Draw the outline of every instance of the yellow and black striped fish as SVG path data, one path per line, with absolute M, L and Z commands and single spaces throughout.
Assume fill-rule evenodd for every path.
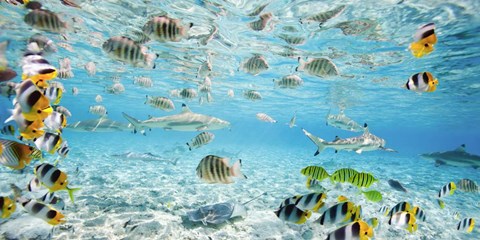
M 464 219 L 460 221 L 457 225 L 457 230 L 460 231 L 466 231 L 467 233 L 471 233 L 473 230 L 475 225 L 475 221 L 474 218 L 464 218 Z
M 326 189 L 319 183 L 321 182 L 316 179 L 314 179 L 310 177 L 308 177 L 306 182 L 306 186 L 309 190 L 317 192 L 326 192 Z
M 351 168 L 342 168 L 337 170 L 333 173 L 332 173 L 330 177 L 331 181 L 336 182 L 342 183 L 347 182 L 350 178 L 358 173 L 357 171 Z
M 190 143 L 186 143 L 189 148 L 190 152 L 192 149 L 193 148 L 198 148 L 207 144 L 213 141 L 215 137 L 216 136 L 212 133 L 208 132 L 202 132 L 192 139 Z
M 24 22 L 36 29 L 50 32 L 59 33 L 64 32 L 67 28 L 67 24 L 59 19 L 56 13 L 50 11 L 45 9 L 35 9 L 28 13 L 24 18 Z
M 402 212 L 398 212 L 392 215 L 388 223 L 389 225 L 393 225 L 401 228 L 405 228 L 407 230 L 411 233 L 412 233 L 418 229 L 418 225 L 417 225 L 415 216 L 411 213 L 403 211 Z
M 31 80 L 26 80 L 21 83 L 19 87 L 16 91 L 17 93 L 16 102 L 19 103 L 22 113 L 25 119 L 29 121 L 42 120 L 52 113 L 53 110 L 48 99 L 43 94 Z
M 187 26 L 182 25 L 181 20 L 172 18 L 165 16 L 158 16 L 154 17 L 145 24 L 143 28 L 143 33 L 151 39 L 156 40 L 160 42 L 180 42 L 183 38 L 187 38 L 189 29 L 193 26 L 193 23 L 189 23 Z
M 404 86 L 406 89 L 417 92 L 431 92 L 435 91 L 438 84 L 439 84 L 438 79 L 434 78 L 432 74 L 429 72 L 420 72 L 422 73 L 417 73 L 411 76 L 407 82 Z
M 281 219 L 281 220 L 297 224 L 301 224 L 305 223 L 310 216 L 311 216 L 312 212 L 307 210 L 303 211 L 295 206 L 295 204 L 290 204 L 280 208 L 273 212 Z
M 351 178 L 347 181 L 350 183 L 360 188 L 363 187 L 368 188 L 375 182 L 379 180 L 375 179 L 373 175 L 369 173 L 361 172 L 362 173 L 358 173 L 350 177 Z
M 80 188 L 69 188 L 68 185 L 67 175 L 63 172 L 52 165 L 47 163 L 44 163 L 39 165 L 34 168 L 34 172 L 35 176 L 39 181 L 42 185 L 49 189 L 50 192 L 56 192 L 54 191 L 64 190 L 68 191 L 69 196 L 72 202 L 74 201 L 73 193 Z
M 9 218 L 12 213 L 15 212 L 16 208 L 16 206 L 15 201 L 10 198 L 5 196 L 1 196 L 0 199 L 0 210 L 1 218 Z
M 29 165 L 32 159 L 42 159 L 42 153 L 37 149 L 28 145 L 18 142 L 10 140 L 4 139 L 0 139 L 0 164 L 13 169 L 20 170 L 24 168 Z
M 419 27 L 414 36 L 414 42 L 410 44 L 409 48 L 414 56 L 418 58 L 422 57 L 429 54 L 434 50 L 434 46 L 437 42 L 437 38 L 435 32 L 435 24 L 433 23 L 428 23 Z
M 0 131 L 1 134 L 3 135 L 7 135 L 11 136 L 15 135 L 15 128 L 14 126 L 9 124 L 10 125 L 5 125 Z
M 66 222 L 65 217 L 62 213 L 55 209 L 41 202 L 31 199 L 25 199 L 21 198 L 19 201 L 26 211 L 33 216 L 41 219 L 52 225 L 57 225 Z
M 398 212 L 405 211 L 410 212 L 412 209 L 410 203 L 406 202 L 399 202 L 392 208 L 388 215 L 391 216 L 396 213 Z
M 326 210 L 316 222 L 318 221 L 321 225 L 331 224 L 344 223 L 350 222 L 352 217 L 356 214 L 357 210 L 357 209 L 353 203 L 348 201 L 346 202 L 339 203 L 335 205 L 334 205 Z
M 303 210 L 310 210 L 314 212 L 319 212 L 320 209 L 324 206 L 326 197 L 327 197 L 325 193 L 308 193 L 310 194 L 303 195 L 298 198 L 295 204 L 297 207 Z
M 196 169 L 197 176 L 201 179 L 208 183 L 222 183 L 226 184 L 233 183 L 233 177 L 248 178 L 240 171 L 241 165 L 241 158 L 230 167 L 229 166 L 228 158 L 224 158 L 213 155 L 208 155 L 202 159 Z
M 424 222 L 426 221 L 426 214 L 420 207 L 416 206 L 414 208 L 413 206 L 411 213 L 415 215 L 416 219 Z
M 385 216 L 388 216 L 389 214 L 389 208 L 385 206 L 383 206 L 377 211 L 380 213 Z
M 321 181 L 329 177 L 331 177 L 330 176 L 326 170 L 323 167 L 319 166 L 307 166 L 301 170 L 301 174 L 318 180 Z
M 438 197 L 440 198 L 449 195 L 453 195 L 454 191 L 456 190 L 456 186 L 454 182 L 450 182 L 442 187 L 439 192 Z
M 367 240 L 373 237 L 373 228 L 369 226 L 366 222 L 362 221 L 356 221 L 354 222 L 349 224 L 341 227 L 332 232 L 328 234 L 326 240 Z
M 297 201 L 301 196 L 302 195 L 295 195 L 297 196 L 290 197 L 284 200 L 281 204 L 279 208 L 281 208 L 287 205 L 293 204 L 295 205 Z
M 63 95 L 63 93 L 64 89 L 61 87 L 57 87 L 53 85 L 52 85 L 47 88 L 45 88 L 43 94 L 49 99 L 51 104 L 54 105 L 58 105 L 60 102 Z

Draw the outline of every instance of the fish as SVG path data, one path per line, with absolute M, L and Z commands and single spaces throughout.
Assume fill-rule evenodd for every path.
M 14 136 L 15 134 L 15 128 L 14 126 L 9 124 L 10 125 L 7 125 L 3 126 L 1 130 L 0 131 L 1 134 L 5 135 Z
M 362 172 L 354 175 L 349 178 L 348 182 L 360 188 L 363 187 L 367 188 L 371 186 L 373 183 L 378 181 L 373 175 L 369 173 Z M 373 192 L 372 195 L 375 195 Z
M 412 91 L 421 93 L 422 92 L 431 92 L 435 91 L 437 86 L 439 83 L 438 79 L 434 78 L 432 74 L 429 72 L 421 72 L 415 74 L 411 76 L 410 77 L 407 82 L 403 87 L 407 89 Z
M 73 1 L 71 0 L 60 0 L 60 1 L 63 5 L 72 7 L 77 8 L 81 9 L 80 8 L 82 7 Z
M 95 115 L 102 117 L 106 116 L 108 113 L 108 112 L 105 106 L 101 105 L 94 105 L 89 107 L 89 112 Z
M 415 216 L 412 214 L 408 212 L 402 211 L 403 212 L 398 212 L 394 214 L 391 216 L 389 221 L 388 222 L 389 225 L 393 225 L 399 227 L 404 228 L 410 232 L 411 233 L 412 233 L 418 229 L 418 225 L 417 225 Z
M 301 19 L 300 20 L 301 23 L 305 22 L 303 21 L 310 22 L 318 22 L 320 26 L 322 25 L 329 20 L 338 16 L 345 10 L 346 6 L 347 5 L 340 5 L 330 10 L 306 17 L 305 20 Z
M 131 130 L 133 125 L 115 121 L 104 117 L 100 118 L 74 122 L 76 123 L 67 124 L 66 129 L 71 131 L 82 132 L 117 132 Z
M 243 95 L 246 99 L 253 100 L 251 101 L 261 100 L 262 98 L 261 94 L 258 91 L 254 90 L 248 90 L 244 92 Z
M 298 200 L 301 196 L 302 195 L 298 195 L 291 197 L 287 198 L 283 201 L 279 207 L 279 208 L 283 208 L 283 207 L 288 205 L 293 204 L 295 205 Z
M 76 87 L 73 87 L 72 90 L 72 95 L 74 96 L 78 95 L 79 91 L 80 90 Z
M 475 225 L 475 221 L 474 218 L 465 218 L 458 222 L 457 226 L 457 230 L 460 231 L 466 231 L 467 233 L 471 233 L 473 230 Z
M 437 42 L 437 38 L 435 32 L 435 24 L 433 23 L 427 23 L 427 24 L 420 26 L 417 30 L 414 36 L 414 42 L 412 42 L 409 46 L 409 48 L 413 56 L 420 58 L 424 56 L 429 54 L 434 51 L 434 46 Z
M 34 147 L 12 140 L 4 139 L 0 139 L 0 164 L 1 164 L 12 169 L 19 170 L 23 169 L 30 164 L 33 159 L 42 159 L 42 152 L 38 149 Z
M 300 66 L 296 67 L 295 71 L 305 71 L 309 74 L 320 77 L 325 78 L 327 78 L 339 75 L 339 71 L 336 65 L 330 60 L 326 58 L 316 58 L 306 61 L 304 60 L 300 57 L 298 57 L 299 65 Z
M 411 213 L 415 215 L 416 219 L 424 222 L 426 221 L 426 214 L 420 207 L 416 206 L 412 208 Z
M 454 211 L 456 212 L 452 212 L 454 213 L 452 214 L 455 220 L 459 220 L 461 216 L 459 212 L 458 211 Z
M 399 181 L 391 179 L 389 179 L 388 182 L 389 186 L 393 188 L 395 190 L 407 193 L 408 192 Z
M 370 133 L 366 124 L 365 125 L 364 132 L 362 135 L 355 137 L 343 139 L 337 137 L 333 142 L 328 142 L 320 138 L 313 135 L 304 129 L 302 127 L 302 130 L 304 133 L 318 148 L 314 155 L 315 156 L 322 152 L 326 148 L 333 148 L 337 152 L 341 150 L 348 151 L 354 151 L 359 154 L 360 154 L 364 151 L 385 150 L 383 151 L 395 152 L 395 150 L 389 148 L 385 148 L 386 141 Z
M 140 77 L 135 77 L 133 82 L 134 84 L 142 87 L 149 88 L 153 86 L 153 82 L 151 78 L 142 76 Z
M 310 194 L 303 195 L 298 198 L 295 203 L 296 207 L 297 207 L 302 210 L 310 210 L 314 212 L 319 212 L 319 211 L 325 204 L 325 200 L 327 196 L 325 193 L 308 193 Z
M 377 211 L 380 213 L 384 216 L 388 216 L 389 214 L 389 208 L 385 206 L 383 206 Z
M 67 124 L 66 117 L 62 114 L 55 111 L 53 111 L 52 114 L 43 120 L 44 126 L 43 130 L 45 130 L 54 133 L 61 133 L 63 128 L 65 128 Z
M 340 168 L 342 169 L 337 169 L 335 172 L 330 175 L 330 180 L 333 182 L 337 182 L 341 183 L 348 182 L 349 179 L 353 176 L 359 173 L 355 169 L 349 168 Z
M 36 147 L 42 151 L 45 151 L 51 154 L 52 154 L 59 149 L 63 141 L 63 140 L 60 134 L 57 134 L 46 132 L 42 136 L 36 139 L 34 139 L 34 143 Z
M 216 136 L 212 133 L 208 132 L 202 132 L 193 138 L 190 143 L 187 142 L 186 144 L 191 152 L 192 148 L 199 148 L 213 141 L 215 137 Z
M 66 173 L 58 169 L 54 166 L 48 163 L 43 163 L 34 167 L 34 172 L 35 178 L 37 178 L 42 185 L 47 188 L 50 192 L 54 192 L 62 190 L 66 190 L 68 193 L 71 201 L 74 202 L 74 197 L 73 193 L 81 189 L 79 188 L 70 188 L 68 185 L 68 177 Z
M 251 29 L 255 31 L 260 31 L 264 30 L 270 20 L 272 19 L 273 15 L 272 13 L 265 13 L 261 15 L 260 15 L 258 20 L 251 22 L 248 24 Z
M 301 170 L 301 174 L 302 174 L 305 176 L 310 177 L 317 180 L 321 181 L 325 179 L 330 177 L 330 176 L 326 170 L 323 167 L 319 166 L 307 166 Z
M 326 124 L 327 126 L 331 126 L 344 130 L 356 132 L 361 132 L 365 130 L 364 127 L 359 124 L 344 114 L 344 111 L 340 111 L 340 113 L 336 115 L 328 113 L 326 117 Z
M 0 210 L 1 218 L 5 219 L 10 217 L 12 213 L 14 213 L 16 209 L 16 206 L 15 201 L 10 198 L 6 196 L 0 196 Z
M 33 200 L 35 199 L 29 199 L 21 198 L 17 200 L 23 207 L 27 212 L 33 216 L 41 219 L 51 225 L 58 225 L 66 222 L 65 217 L 61 212 L 39 201 Z
M 110 86 L 106 87 L 106 89 L 105 89 L 107 93 L 116 94 L 120 94 L 124 92 L 125 92 L 125 88 L 123 84 L 119 82 L 115 82 Z
M 209 57 L 207 57 L 206 61 L 203 62 L 199 67 L 197 71 L 196 79 L 197 78 L 203 78 L 208 76 L 212 71 L 213 67 L 211 61 Z
M 154 60 L 160 55 L 152 53 L 147 53 L 147 49 L 145 46 L 137 44 L 131 39 L 127 37 L 121 36 L 114 36 L 109 39 L 103 43 L 102 48 L 107 55 L 115 60 L 127 63 L 132 65 L 136 67 L 151 68 L 155 68 Z
M 52 106 L 53 110 L 57 112 L 62 114 L 67 117 L 71 117 L 72 115 L 70 111 L 65 107 L 56 105 L 57 106 L 53 105 L 55 106 Z
M 26 80 L 21 83 L 15 92 L 17 93 L 16 100 L 20 107 L 24 118 L 29 121 L 42 120 L 49 116 L 53 111 L 49 101 L 31 80 Z
M 47 97 L 52 105 L 58 105 L 60 102 L 62 98 L 64 89 L 63 87 L 55 87 L 54 85 L 50 85 L 50 86 L 44 89 L 43 92 L 44 96 Z
M 406 202 L 399 202 L 393 207 L 389 213 L 390 218 L 393 214 L 394 214 L 398 212 L 403 212 L 401 211 L 409 212 L 413 209 L 412 208 L 410 204 L 411 203 Z
M 277 123 L 277 120 L 274 119 L 270 116 L 265 113 L 257 113 L 256 116 L 257 119 L 264 122 L 273 123 Z
M 367 240 L 373 237 L 373 228 L 369 226 L 366 222 L 360 220 L 351 223 L 347 225 L 343 226 L 328 234 L 326 240 Z
M 331 224 L 329 225 L 340 223 L 346 223 L 351 222 L 351 218 L 356 214 L 357 210 L 355 206 L 352 202 L 346 201 L 348 202 L 342 202 L 335 205 L 329 208 L 322 214 L 320 218 L 315 221 L 316 222 L 320 223 L 320 225 L 324 225 Z
M 103 97 L 100 95 L 96 95 L 95 100 L 95 102 L 100 103 L 103 101 Z
M 24 20 L 27 24 L 38 30 L 56 33 L 64 33 L 67 28 L 67 24 L 59 19 L 56 13 L 50 11 L 45 9 L 34 9 L 24 16 Z
M 277 80 L 273 79 L 273 80 L 275 87 L 286 88 L 294 89 L 298 87 L 303 85 L 303 80 L 297 75 L 292 74 L 283 77 L 279 80 Z
M 33 177 L 29 182 L 26 189 L 27 189 L 27 191 L 36 193 L 43 189 L 44 189 L 43 185 L 42 185 L 38 179 L 39 178 Z M 21 195 L 22 194 L 18 195 L 21 196 Z M 13 187 L 12 188 L 13 190 Z M 20 191 L 21 193 L 21 190 Z
M 480 168 L 480 156 L 468 153 L 467 153 L 465 149 L 467 145 L 463 144 L 456 149 L 451 151 L 441 152 L 427 153 L 419 155 L 426 159 L 430 160 L 434 160 L 436 166 L 445 165 L 453 166 L 458 167 L 471 167 L 476 169 Z
M 154 161 L 165 162 L 174 165 L 178 164 L 177 163 L 179 158 L 177 157 L 176 157 L 172 159 L 165 157 L 160 156 L 150 153 L 151 152 L 142 153 L 130 152 L 130 151 L 125 153 L 119 154 L 112 154 L 111 156 L 115 158 L 118 158 L 126 160 Z
M 267 61 L 264 56 L 258 55 L 254 55 L 254 56 L 245 61 L 242 65 L 242 69 L 246 72 L 255 76 L 261 73 L 261 72 L 269 69 L 269 65 Z
M 39 50 L 43 53 L 50 53 L 57 52 L 58 50 L 53 41 L 47 37 L 39 33 L 37 33 L 33 35 L 28 39 L 28 43 L 30 43 L 35 42 L 39 48 Z
M 58 76 L 58 70 L 40 55 L 28 55 L 23 58 L 22 70 L 23 70 L 22 76 L 22 80 L 31 80 L 34 84 L 40 88 L 44 88 L 48 87 L 48 82 Z
M 373 202 L 377 202 L 382 201 L 382 194 L 379 192 L 375 190 L 370 190 L 372 191 L 362 191 L 362 192 L 367 199 Z
M 17 75 L 17 73 L 13 70 L 8 67 L 8 62 L 6 58 L 6 50 L 8 46 L 9 42 L 10 41 L 4 41 L 0 43 L 0 82 L 8 81 L 16 77 Z
M 374 217 L 370 218 L 365 222 L 374 229 L 378 227 L 379 223 L 379 222 L 378 218 Z
M 67 157 L 68 153 L 69 153 L 70 149 L 68 145 L 67 141 L 63 141 L 61 145 L 57 150 L 58 155 L 63 158 Z
M 354 20 L 341 22 L 334 25 L 333 27 L 336 28 L 340 28 L 345 35 L 360 36 L 358 35 L 368 36 L 369 38 L 373 38 L 377 36 L 378 34 L 377 32 L 380 27 L 378 23 L 375 20 L 363 18 L 362 19 L 358 19 Z
M 304 37 L 296 35 L 286 34 L 279 34 L 278 37 L 285 41 L 287 43 L 293 45 L 303 45 L 306 41 L 307 39 Z
M 181 97 L 184 99 L 192 99 L 197 97 L 198 95 L 198 94 L 196 90 L 192 88 L 185 88 L 180 90 L 179 95 Z
M 194 24 L 190 23 L 186 26 L 182 24 L 181 20 L 172 18 L 165 16 L 158 16 L 151 19 L 144 25 L 142 29 L 144 34 L 150 38 L 150 39 L 155 40 L 161 42 L 178 42 L 185 38 L 188 38 L 188 32 Z
M 84 67 L 87 72 L 88 76 L 93 77 L 91 76 L 95 76 L 96 72 L 96 64 L 94 62 L 90 61 L 91 62 L 87 62 Z
M 457 189 L 463 192 L 480 192 L 479 187 L 475 181 L 468 179 L 461 179 L 456 183 Z
M 6 97 L 10 99 L 10 97 L 16 95 L 16 89 L 18 85 L 17 83 L 11 81 L 3 82 L 0 81 L 0 95 Z
M 288 124 L 289 128 L 292 128 L 298 125 L 294 124 L 296 123 L 296 113 L 297 113 L 295 110 L 294 114 Z
M 437 199 L 437 202 L 440 208 L 443 209 L 445 208 L 445 202 L 443 200 L 439 199 Z
M 315 192 L 324 192 L 328 191 L 319 183 L 321 182 L 316 179 L 314 179 L 310 177 L 308 177 L 306 183 L 306 185 L 307 189 L 308 189 Z
M 123 116 L 131 123 L 134 129 L 134 134 L 138 131 L 142 132 L 145 136 L 145 129 L 162 128 L 166 130 L 185 131 L 194 131 L 213 130 L 217 130 L 225 128 L 230 127 L 230 122 L 214 117 L 202 114 L 192 112 L 185 104 L 182 104 L 182 109 L 181 113 L 163 117 L 152 117 L 144 121 L 140 121 L 130 116 L 123 112 Z
M 63 199 L 56 196 L 55 195 L 53 192 L 47 192 L 41 197 L 36 200 L 39 201 L 40 201 L 56 209 L 63 210 L 65 210 L 65 203 Z
M 308 210 L 304 211 L 303 211 L 294 205 L 296 204 L 288 204 L 290 205 L 283 206 L 283 207 L 276 210 L 274 212 L 277 217 L 283 221 L 285 221 L 297 224 L 304 224 L 311 216 L 312 212 Z
M 456 189 L 457 188 L 454 182 L 451 182 L 443 186 L 440 190 L 438 194 L 438 197 L 441 198 L 445 196 L 452 195 L 454 194 L 454 192 Z
M 229 164 L 228 159 L 213 155 L 208 155 L 201 160 L 196 169 L 197 176 L 204 181 L 208 183 L 218 183 L 229 184 L 234 182 L 232 177 L 247 179 L 247 177 L 242 173 L 240 169 L 242 164 L 240 159 L 234 163 L 230 168 Z

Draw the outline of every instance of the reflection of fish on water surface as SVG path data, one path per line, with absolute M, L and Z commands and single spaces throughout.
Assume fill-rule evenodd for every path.
M 480 156 L 471 154 L 466 152 L 465 148 L 465 144 L 461 144 L 463 145 L 452 151 L 440 152 L 421 154 L 420 156 L 427 159 L 434 160 L 436 166 L 445 165 L 460 167 L 472 167 L 476 169 L 480 168 Z
M 143 153 L 129 152 L 125 152 L 127 153 L 119 154 L 112 154 L 111 156 L 115 158 L 119 158 L 127 160 L 131 160 L 152 161 L 157 161 L 171 163 L 169 164 L 175 165 L 177 164 L 179 157 L 171 158 L 164 157 L 153 154 L 149 152 Z
M 119 122 L 111 120 L 107 118 L 104 117 L 102 118 L 80 121 L 70 124 L 68 124 L 65 128 L 73 131 L 84 132 L 115 132 L 122 131 L 131 130 L 131 125 L 129 124 Z

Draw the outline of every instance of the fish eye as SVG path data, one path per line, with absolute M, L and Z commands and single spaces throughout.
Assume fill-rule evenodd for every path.
M 36 130 L 32 130 L 33 133 L 36 133 Z
M 427 43 L 426 42 L 424 46 L 426 47 L 429 47 L 429 44 Z
M 60 185 L 63 185 L 64 183 L 65 182 L 61 182 Z
M 11 210 L 11 207 L 9 207 L 6 209 Z
M 37 113 L 41 113 L 41 110 L 37 110 Z

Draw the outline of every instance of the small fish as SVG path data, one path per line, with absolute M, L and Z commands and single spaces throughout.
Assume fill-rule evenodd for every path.
M 76 87 L 73 87 L 72 90 L 72 95 L 76 96 L 77 94 L 78 96 L 79 91 L 80 90 Z
M 58 150 L 58 149 L 61 145 L 63 141 L 62 137 L 58 134 L 48 133 L 50 132 L 45 132 L 45 134 L 33 141 L 35 142 L 36 147 L 42 151 L 45 151 L 51 154 Z
M 457 225 L 457 230 L 460 231 L 466 231 L 467 233 L 471 233 L 473 230 L 475 226 L 475 220 L 472 218 L 464 218 L 464 219 L 460 221 Z
M 243 94 L 245 98 L 253 101 L 259 100 L 263 99 L 262 98 L 261 94 L 258 91 L 254 90 L 248 90 L 243 93 Z
M 33 82 L 37 86 L 41 88 L 49 87 L 47 82 L 57 77 L 58 73 L 57 69 L 41 56 L 33 54 L 29 55 L 23 57 L 22 62 L 22 80 L 28 81 L 29 80 Z
M 91 76 L 95 76 L 96 72 L 96 64 L 94 62 L 90 61 L 91 62 L 87 62 L 84 67 L 87 72 L 88 76 L 93 77 Z
M 136 67 L 151 68 L 155 68 L 154 60 L 159 56 L 153 53 L 147 54 L 147 48 L 134 42 L 133 40 L 127 37 L 121 36 L 116 36 L 112 37 L 103 43 L 102 47 L 105 52 L 112 58 L 116 60 L 130 64 Z
M 332 173 L 330 177 L 331 181 L 336 182 L 342 183 L 347 182 L 350 178 L 358 173 L 357 171 L 351 168 L 342 168 L 337 170 L 333 173 Z
M 120 94 L 124 92 L 125 92 L 125 88 L 123 84 L 119 82 L 115 82 L 110 86 L 106 88 L 106 92 L 108 93 L 115 94 Z
M 67 141 L 63 141 L 60 147 L 58 148 L 57 153 L 58 153 L 60 157 L 64 158 L 67 157 L 68 153 L 69 153 L 70 149 L 68 145 Z
M 166 97 L 153 97 L 146 95 L 146 99 L 145 104 L 148 104 L 154 107 L 168 112 L 169 111 L 175 110 L 175 108 L 174 104 L 172 100 Z
M 404 228 L 410 232 L 411 233 L 412 233 L 418 229 L 418 225 L 417 225 L 415 216 L 412 214 L 408 212 L 402 211 L 403 212 L 398 212 L 392 215 L 388 223 L 389 225 L 393 225 L 399 227 Z
M 462 191 L 463 192 L 479 192 L 479 187 L 475 181 L 468 179 L 462 179 L 458 181 L 456 185 L 457 185 L 458 190 Z
M 70 111 L 65 107 L 61 106 L 53 106 L 54 110 L 55 111 L 60 113 L 67 117 L 71 117 L 72 115 Z
M 270 20 L 272 19 L 273 15 L 272 13 L 265 13 L 259 16 L 260 19 L 249 23 L 249 25 L 251 29 L 256 31 L 260 31 L 264 30 Z
M 334 205 L 326 210 L 316 222 L 320 222 L 320 225 L 332 224 L 343 223 L 347 223 L 351 221 L 352 216 L 356 214 L 357 210 L 355 206 L 352 202 L 346 201 L 348 202 L 337 203 L 339 204 Z
M 67 175 L 63 172 L 52 165 L 47 163 L 42 164 L 38 165 L 34 168 L 34 172 L 35 176 L 40 182 L 44 186 L 49 189 L 50 192 L 61 191 L 59 190 L 64 190 L 68 191 L 69 196 L 72 202 L 74 202 L 74 198 L 73 193 L 76 191 L 80 190 L 80 188 L 69 188 L 68 183 Z
M 243 178 L 246 179 L 247 177 L 240 171 L 241 165 L 241 161 L 240 159 L 236 162 L 230 167 L 229 166 L 228 159 L 220 157 L 213 155 L 208 155 L 202 159 L 196 169 L 197 176 L 201 179 L 208 183 L 222 183 L 226 184 L 233 183 L 233 177 Z
M 254 55 L 254 56 L 248 59 L 242 66 L 243 70 L 255 76 L 259 74 L 259 73 L 263 71 L 268 70 L 269 66 L 268 62 L 266 60 L 263 56 L 258 55 Z
M 306 38 L 301 36 L 296 35 L 284 34 L 279 34 L 278 37 L 285 41 L 287 43 L 293 45 L 302 45 L 306 42 Z
M 445 208 L 445 202 L 443 200 L 439 199 L 437 199 L 437 202 L 440 208 L 443 209 Z
M 183 88 L 185 89 L 181 89 L 181 91 L 179 93 L 180 97 L 182 97 L 184 99 L 192 99 L 197 97 L 198 95 L 197 91 L 195 89 L 191 88 Z
M 404 211 L 409 212 L 412 210 L 411 205 L 407 202 L 399 202 L 393 207 L 389 213 L 389 216 L 391 216 L 396 213 Z
M 416 206 L 412 208 L 411 213 L 415 215 L 416 219 L 424 222 L 426 221 L 426 214 L 420 207 Z
M 212 64 L 209 58 L 207 58 L 207 60 L 202 63 L 199 67 L 197 71 L 197 73 L 196 77 L 199 78 L 203 78 L 208 76 L 212 70 L 213 68 Z
M 318 180 L 321 181 L 325 179 L 330 177 L 330 176 L 326 170 L 323 167 L 319 166 L 307 166 L 301 170 L 301 174 L 302 174 L 305 176 L 313 178 Z
M 373 228 L 369 226 L 366 222 L 359 220 L 344 226 L 343 226 L 328 234 L 326 240 L 367 240 L 373 237 Z
M 36 29 L 56 33 L 60 33 L 64 32 L 67 28 L 67 24 L 59 19 L 56 13 L 50 11 L 45 9 L 35 9 L 27 14 L 24 18 L 24 22 Z
M 39 201 L 51 206 L 56 209 L 63 210 L 65 209 L 65 204 L 64 200 L 56 196 L 55 195 L 53 192 L 47 192 L 46 194 L 36 200 Z
M 35 42 L 39 48 L 40 51 L 43 52 L 50 53 L 57 52 L 58 50 L 56 47 L 54 42 L 50 39 L 42 34 L 36 33 L 29 38 L 28 43 L 30 43 Z
M 93 114 L 97 115 L 101 117 L 106 116 L 108 113 L 106 107 L 102 105 L 94 105 L 89 107 L 89 112 Z
M 264 122 L 272 123 L 276 123 L 277 121 L 270 116 L 265 113 L 257 113 L 256 116 L 257 119 Z
M 215 137 L 216 136 L 212 133 L 208 132 L 202 132 L 193 138 L 190 143 L 186 143 L 189 148 L 190 152 L 192 149 L 193 148 L 199 148 L 213 141 Z
M 4 218 L 9 218 L 14 211 L 15 213 L 16 207 L 15 201 L 10 198 L 5 196 L 1 196 L 0 199 L 0 210 L 1 218 L 6 219 Z
M 325 204 L 326 194 L 324 193 L 310 193 L 299 197 L 295 203 L 295 204 L 299 209 L 306 210 L 310 210 L 314 212 L 319 212 L 319 211 Z
M 297 75 L 295 75 L 291 74 L 293 75 L 288 75 L 281 78 L 283 79 L 276 81 L 278 80 L 273 79 L 275 86 L 282 88 L 289 88 L 294 89 L 298 87 L 299 86 L 303 85 L 303 80 Z
M 408 192 L 399 181 L 391 179 L 389 179 L 388 182 L 389 186 L 393 188 L 395 190 L 404 192 Z
M 188 26 L 184 26 L 179 19 L 175 19 L 165 16 L 158 16 L 154 17 L 150 20 L 144 25 L 143 30 L 144 34 L 148 36 L 150 39 L 159 41 L 160 42 L 178 42 L 185 38 L 188 38 L 188 32 L 193 25 L 193 23 L 189 23 Z
M 339 15 L 345 10 L 346 6 L 347 5 L 339 5 L 333 9 L 325 12 L 323 12 L 313 15 L 310 16 L 305 19 L 307 22 L 311 22 L 313 21 L 318 22 L 320 26 L 322 25 L 329 20 Z M 299 21 L 303 22 L 302 19 Z
M 55 209 L 41 202 L 32 199 L 28 199 L 20 198 L 21 199 L 17 200 L 23 207 L 27 212 L 33 216 L 41 219 L 52 225 L 56 225 L 61 224 L 66 222 L 65 217 L 62 213 Z
M 308 177 L 306 183 L 306 185 L 307 189 L 308 189 L 315 192 L 326 192 L 326 189 L 319 183 L 321 182 L 316 179 L 314 179 L 310 177 Z
M 382 201 L 382 194 L 379 192 L 375 190 L 370 190 L 372 191 L 362 191 L 362 192 L 367 199 L 373 202 L 377 202 Z
M 310 74 L 316 76 L 324 78 L 326 78 L 339 75 L 339 72 L 336 65 L 330 60 L 325 58 L 316 58 L 312 59 L 307 62 L 300 58 L 299 56 L 298 60 L 300 65 L 296 68 L 296 71 L 305 71 Z
M 420 58 L 433 52 L 434 48 L 434 46 L 437 42 L 437 38 L 435 32 L 435 24 L 433 23 L 429 23 L 424 25 L 423 25 L 418 28 L 414 36 L 414 42 L 413 42 L 409 45 L 409 49 L 411 50 L 413 56 Z
M 6 58 L 6 50 L 8 46 L 9 42 L 10 41 L 5 41 L 0 43 L 0 82 L 8 81 L 16 77 L 17 75 L 17 73 L 13 70 L 9 68 L 8 67 L 8 62 Z
M 44 126 L 44 130 L 51 132 L 57 133 L 61 133 L 63 128 L 65 128 L 67 124 L 66 117 L 62 114 L 55 111 L 53 111 L 52 114 L 43 120 Z
M 15 134 L 15 128 L 14 126 L 9 124 L 10 125 L 5 125 L 0 131 L 1 134 L 6 135 L 14 136 Z
M 74 76 L 74 72 L 73 74 L 72 70 L 64 69 L 60 69 L 59 68 L 57 77 L 61 79 L 66 79 L 73 78 Z
M 48 98 L 48 99 L 52 105 L 58 105 L 60 102 L 62 98 L 64 89 L 63 87 L 56 87 L 52 85 L 48 86 L 50 87 L 45 88 L 43 92 L 44 96 Z
M 379 180 L 375 179 L 373 175 L 369 173 L 362 172 L 354 175 L 349 178 L 348 182 L 360 188 L 363 187 L 367 188 L 371 186 L 373 183 L 378 181 Z
M 274 211 L 275 215 L 280 219 L 283 221 L 285 221 L 297 224 L 302 224 L 306 222 L 310 217 L 312 213 L 312 212 L 307 210 L 303 211 L 295 206 L 295 204 L 290 204 L 285 206 Z
M 96 95 L 95 100 L 97 103 L 101 103 L 103 100 L 102 96 L 100 95 Z
M 378 227 L 379 223 L 379 222 L 378 218 L 375 217 L 371 218 L 370 218 L 365 222 L 374 229 Z
M 450 182 L 442 187 L 439 192 L 438 197 L 440 198 L 449 195 L 453 195 L 454 191 L 456 190 L 456 186 L 454 182 Z
M 34 159 L 42 159 L 42 153 L 36 148 L 16 141 L 4 139 L 0 139 L 0 164 L 13 169 L 18 170 L 24 169 Z
M 41 191 L 43 187 L 39 180 L 35 177 L 29 181 L 29 182 L 27 186 L 27 191 L 35 193 Z
M 290 197 L 285 199 L 281 204 L 279 208 L 283 208 L 283 207 L 288 205 L 293 204 L 295 205 L 298 200 L 301 196 L 302 195 L 295 195 L 297 196 Z
M 433 75 L 429 72 L 420 72 L 422 73 L 417 73 L 411 76 L 407 82 L 404 86 L 406 89 L 417 92 L 431 92 L 435 91 L 438 84 L 439 83 L 437 79 L 433 77 Z
M 228 95 L 231 99 L 232 98 L 236 95 L 235 94 L 233 89 L 229 89 L 227 92 L 227 97 Z
M 455 220 L 459 220 L 461 216 L 459 212 L 457 211 L 456 211 L 452 214 Z
M 142 76 L 140 77 L 135 77 L 133 84 L 134 82 L 134 84 L 142 87 L 149 88 L 153 86 L 153 82 L 151 78 Z
M 291 119 L 289 123 L 288 124 L 289 128 L 292 128 L 298 125 L 295 125 L 296 119 L 296 112 L 295 110 L 294 114 Z
M 18 110 L 14 110 L 12 116 L 16 123 L 17 123 L 18 129 L 20 133 L 20 140 L 32 140 L 42 136 L 45 132 L 44 129 L 43 131 L 45 125 L 44 124 L 43 120 L 39 120 L 31 121 L 26 120 L 21 113 L 18 108 Z
M 385 206 L 383 206 L 377 211 L 380 213 L 385 216 L 388 216 L 389 214 L 389 208 Z

